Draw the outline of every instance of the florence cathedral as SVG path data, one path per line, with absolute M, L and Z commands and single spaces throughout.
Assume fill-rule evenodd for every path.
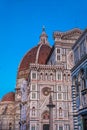
M 76 41 L 82 33 L 82 31 L 81 30 L 77 28 L 70 30 L 66 32 L 61 32 L 57 31 L 53 33 L 54 44 L 52 47 L 48 41 L 48 37 L 46 33 L 44 27 L 40 36 L 40 39 L 36 46 L 31 49 L 25 54 L 20 63 L 18 67 L 17 74 L 15 93 L 14 92 L 10 92 L 3 96 L 2 100 L 0 102 L 0 130 L 49 130 L 49 120 L 50 116 L 49 112 L 50 108 L 48 107 L 50 102 L 50 97 L 51 95 L 53 105 L 54 104 L 52 115 L 53 130 L 73 130 L 73 124 L 72 95 L 71 88 L 72 84 L 71 75 L 71 71 L 70 71 L 73 66 L 73 56 L 72 47 Z

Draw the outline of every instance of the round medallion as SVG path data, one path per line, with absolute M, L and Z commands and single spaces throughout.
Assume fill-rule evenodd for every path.
M 46 96 L 48 96 L 50 92 L 50 88 L 46 87 L 42 89 L 43 94 Z

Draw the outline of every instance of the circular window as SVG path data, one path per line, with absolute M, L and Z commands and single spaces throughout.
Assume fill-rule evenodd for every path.
M 50 88 L 46 87 L 42 89 L 43 94 L 46 96 L 48 96 L 50 92 Z

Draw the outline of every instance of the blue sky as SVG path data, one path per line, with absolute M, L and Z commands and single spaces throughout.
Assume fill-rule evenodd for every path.
M 37 0 L 0 0 L 0 100 L 4 94 L 10 91 L 14 91 L 15 90 L 16 82 L 16 78 L 17 74 L 18 66 L 21 60 L 25 53 L 33 47 L 38 44 L 39 38 L 40 35 L 42 30 L 42 26 L 45 25 L 47 34 L 48 34 L 50 43 L 52 46 L 54 42 L 53 39 L 53 32 L 57 30 L 60 31 L 66 31 L 77 27 L 83 30 L 87 27 L 87 13 L 86 15 L 87 9 L 87 1 L 85 0 L 60 0 L 62 1 L 56 0 L 43 0 L 45 1 Z

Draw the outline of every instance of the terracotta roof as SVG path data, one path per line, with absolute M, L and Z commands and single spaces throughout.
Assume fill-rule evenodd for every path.
M 6 101 L 15 101 L 15 93 L 14 92 L 10 92 L 5 95 L 3 97 L 1 101 L 3 102 Z
M 47 59 L 51 51 L 51 47 L 47 44 L 41 44 L 33 48 L 29 51 L 28 52 L 23 58 L 19 66 L 19 68 L 18 72 L 23 71 L 29 69 L 29 64 L 32 63 L 46 64 Z
M 38 46 L 31 49 L 31 50 L 27 52 L 25 56 L 23 58 L 19 66 L 19 70 L 17 71 L 22 71 L 28 69 L 29 67 L 30 62 L 31 63 L 35 63 L 36 55 L 38 47 Z

